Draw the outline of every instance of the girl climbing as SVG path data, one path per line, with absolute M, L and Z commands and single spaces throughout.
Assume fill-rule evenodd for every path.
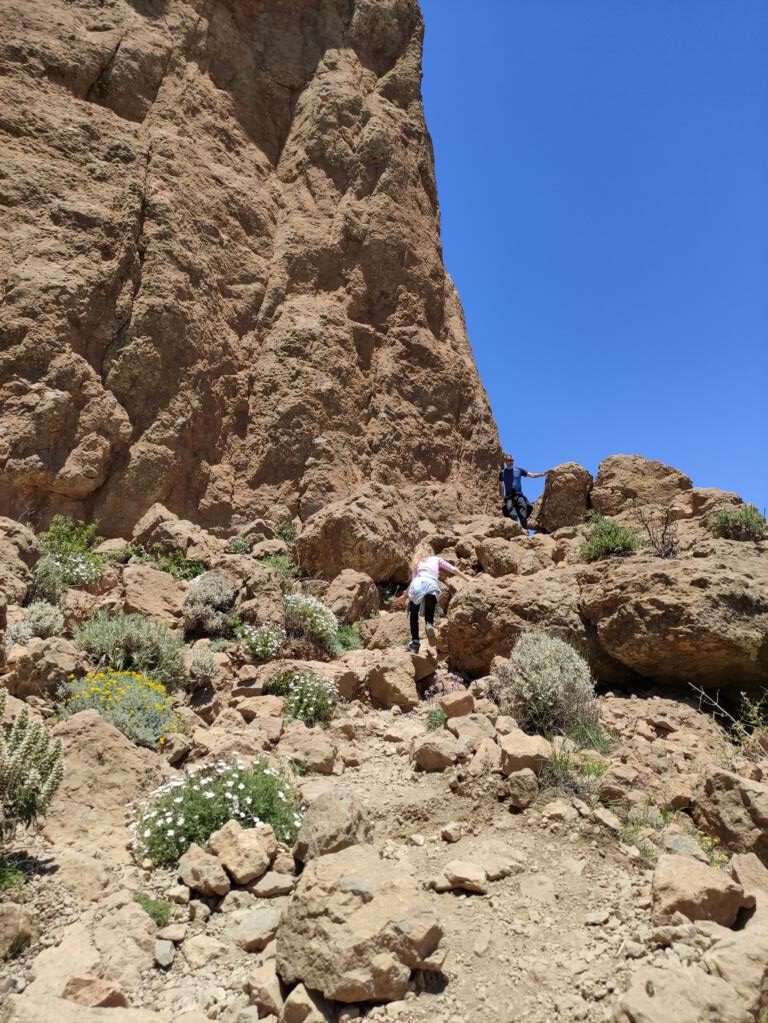
M 425 631 L 429 645 L 435 644 L 434 617 L 438 599 L 441 591 L 440 582 L 440 572 L 455 575 L 466 581 L 470 581 L 468 577 L 455 566 L 435 555 L 429 545 L 421 544 L 415 551 L 411 566 L 411 580 L 407 593 L 400 598 L 401 605 L 407 599 L 411 639 L 408 649 L 414 652 L 419 652 L 420 647 L 418 618 L 420 607 L 424 607 Z

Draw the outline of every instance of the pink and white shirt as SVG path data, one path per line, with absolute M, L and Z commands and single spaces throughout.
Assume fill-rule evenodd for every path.
M 412 574 L 412 578 L 422 574 L 428 574 L 439 580 L 439 573 L 441 570 L 453 575 L 458 570 L 450 563 L 436 556 L 431 556 L 420 560 Z

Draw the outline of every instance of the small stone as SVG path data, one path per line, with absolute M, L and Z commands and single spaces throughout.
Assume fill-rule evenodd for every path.
M 532 769 L 525 768 L 519 771 L 512 772 L 507 779 L 507 789 L 509 796 L 510 806 L 515 809 L 525 809 L 533 804 L 538 795 L 539 789 L 536 775 Z
M 127 1007 L 128 1003 L 126 996 L 116 984 L 98 977 L 89 975 L 83 975 L 76 977 L 72 977 L 66 982 L 62 994 L 63 998 L 84 1007 L 92 1008 Z
M 178 868 L 179 877 L 190 888 L 205 896 L 221 896 L 226 895 L 230 888 L 230 882 L 221 864 L 217 858 L 207 853 L 198 845 L 192 844 L 186 853 L 180 858 Z
M 462 825 L 458 822 L 452 821 L 443 826 L 441 830 L 441 836 L 442 840 L 449 844 L 457 842 L 461 839 L 463 832 Z
M 175 958 L 175 946 L 173 941 L 157 939 L 154 945 L 154 959 L 158 966 L 165 968 L 169 967 L 173 962 Z
M 487 894 L 487 876 L 485 870 L 478 865 L 457 859 L 449 861 L 442 869 L 441 874 L 434 879 L 431 886 L 439 892 L 459 889 L 480 894 Z
M 590 926 L 601 926 L 607 923 L 611 915 L 608 910 L 603 909 L 589 913 L 584 918 L 585 925 Z
M 461 717 L 472 713 L 475 708 L 475 701 L 473 696 L 468 690 L 458 690 L 442 695 L 439 699 L 439 705 L 449 719 L 457 717 Z
M 296 886 L 297 878 L 292 874 L 284 874 L 269 870 L 259 881 L 249 887 L 248 891 L 258 898 L 271 898 L 290 894 Z
M 177 944 L 182 942 L 185 938 L 188 930 L 187 924 L 181 923 L 174 923 L 167 926 L 158 931 L 157 936 L 158 939 L 172 942 Z
M 271 907 L 260 908 L 246 911 L 237 922 L 236 928 L 233 934 L 233 939 L 238 946 L 247 952 L 261 951 L 275 936 L 281 917 L 281 911 Z
M 192 937 L 186 940 L 181 947 L 183 955 L 190 967 L 194 970 L 201 969 L 225 950 L 226 946 L 214 938 L 201 934 Z
M 257 829 L 244 829 L 236 820 L 230 820 L 220 829 L 212 834 L 208 840 L 208 847 L 236 883 L 244 885 L 256 880 L 265 874 L 269 868 L 270 862 L 269 852 Z

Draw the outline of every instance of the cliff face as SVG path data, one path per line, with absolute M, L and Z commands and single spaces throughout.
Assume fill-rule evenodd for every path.
M 303 516 L 373 480 L 421 489 L 435 481 L 474 505 L 494 492 L 487 479 L 498 456 L 498 435 L 473 361 L 456 292 L 443 267 L 432 153 L 420 99 L 421 15 L 412 0 L 6 0 L 0 44 L 0 126 L 3 173 L 0 179 L 0 514 L 64 512 L 101 519 L 103 531 L 125 532 L 155 500 L 206 525 L 224 524 L 280 504 Z

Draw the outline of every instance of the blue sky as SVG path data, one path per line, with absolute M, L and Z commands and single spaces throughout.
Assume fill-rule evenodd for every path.
M 763 509 L 768 503 L 768 1 L 760 0 L 421 0 L 426 24 L 423 91 L 427 121 L 435 147 L 445 261 L 459 289 L 480 374 L 489 394 L 503 441 L 522 466 L 535 471 L 572 459 L 595 471 L 600 460 L 611 453 L 638 453 L 676 465 L 698 484 L 734 490 Z M 541 490 L 537 480 L 527 488 L 531 497 Z

